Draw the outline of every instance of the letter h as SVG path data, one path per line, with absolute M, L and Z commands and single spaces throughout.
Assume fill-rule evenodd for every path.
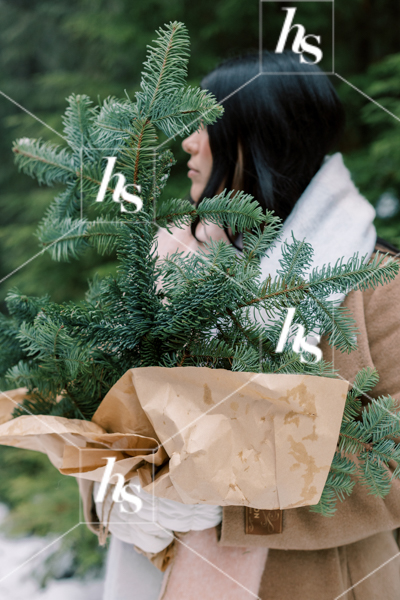
M 275 52 L 278 53 L 283 53 L 288 37 L 290 33 L 293 29 L 297 29 L 297 32 L 292 48 L 294 52 L 299 53 L 301 52 L 302 42 L 306 31 L 304 25 L 292 25 L 294 17 L 296 13 L 297 8 L 284 8 L 281 10 L 286 10 L 287 14 Z
M 125 483 L 125 479 L 123 475 L 119 473 L 112 474 L 113 468 L 117 457 L 106 457 L 107 464 L 96 499 L 96 502 L 103 502 L 104 500 L 107 487 L 113 477 L 117 477 L 118 481 L 115 487 L 112 498 L 114 502 L 119 502 L 121 493 Z

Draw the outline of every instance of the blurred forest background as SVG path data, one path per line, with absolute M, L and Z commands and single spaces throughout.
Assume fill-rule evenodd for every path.
M 72 93 L 87 94 L 97 103 L 111 94 L 122 98 L 126 92 L 131 97 L 137 89 L 147 44 L 154 38 L 154 31 L 165 22 L 180 20 L 187 24 L 192 44 L 188 83 L 195 84 L 221 60 L 247 50 L 258 50 L 259 28 L 259 6 L 257 0 L 203 0 L 197 3 L 189 0 L 57 0 L 0 0 L 0 90 L 57 131 L 62 132 L 61 116 L 66 108 L 65 98 Z M 331 77 L 346 108 L 347 128 L 339 147 L 358 187 L 376 207 L 378 235 L 400 247 L 400 147 L 399 143 L 400 111 L 400 3 L 389 0 L 335 0 L 335 71 L 398 117 L 398 121 L 339 78 Z M 40 137 L 62 145 L 63 140 L 4 96 L 0 95 L 0 305 L 4 308 L 3 300 L 8 290 L 15 286 L 30 296 L 48 293 L 58 302 L 82 297 L 87 288 L 87 281 L 95 272 L 106 273 L 114 268 L 113 260 L 87 253 L 79 263 L 55 263 L 44 253 L 31 260 L 40 250 L 34 232 L 56 190 L 39 187 L 35 181 L 19 173 L 13 163 L 12 141 L 19 137 Z M 1 447 L 0 452 L 0 500 L 11 508 L 6 525 L 7 531 L 21 535 L 63 533 L 79 521 L 77 485 L 73 479 L 62 477 L 42 455 Z M 49 561 L 49 576 L 83 575 L 100 569 L 104 554 L 97 546 L 97 538 L 81 526 L 65 536 L 60 556 Z M 331 17 L 319 2 L 304 2 L 302 8 L 307 32 L 331 37 Z M 178 140 L 170 145 L 178 161 L 166 190 L 169 195 L 187 195 L 189 188 L 186 165 L 187 159 Z M 271 3 L 263 21 L 264 46 L 273 51 L 283 22 L 282 7 L 291 6 L 290 2 Z M 264 41 L 269 39 L 275 40 L 271 48 Z

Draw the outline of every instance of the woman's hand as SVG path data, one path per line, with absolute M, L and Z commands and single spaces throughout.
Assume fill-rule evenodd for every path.
M 138 475 L 125 486 L 133 494 L 141 500 L 141 508 L 133 513 L 132 504 L 125 501 L 112 504 L 112 493 L 107 493 L 104 502 L 95 502 L 99 520 L 104 524 L 109 523 L 108 529 L 116 537 L 122 541 L 133 544 L 146 552 L 157 553 L 167 547 L 174 538 L 173 532 L 185 532 L 193 530 L 204 530 L 218 525 L 222 519 L 222 507 L 218 506 L 201 504 L 191 505 L 157 497 L 144 491 L 140 485 Z M 96 499 L 100 483 L 94 483 L 93 498 Z
M 214 224 L 210 224 L 204 225 L 201 223 L 197 226 L 196 233 L 197 240 L 192 234 L 189 225 L 181 229 L 177 227 L 171 227 L 169 232 L 164 228 L 160 228 L 157 235 L 158 247 L 158 253 L 160 258 L 164 258 L 167 254 L 171 254 L 177 251 L 191 252 L 195 252 L 199 249 L 205 249 L 204 243 L 213 240 L 223 240 L 230 243 L 223 229 Z

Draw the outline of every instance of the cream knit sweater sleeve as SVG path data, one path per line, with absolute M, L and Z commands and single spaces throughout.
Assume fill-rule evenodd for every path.
M 129 488 L 129 492 L 140 500 L 134 505 L 126 501 L 113 503 L 111 493 L 107 494 L 103 502 L 96 502 L 99 486 L 98 482 L 94 484 L 93 495 L 99 520 L 104 523 L 108 522 L 109 531 L 116 537 L 122 541 L 133 544 L 145 551 L 155 553 L 159 552 L 168 546 L 174 538 L 173 532 L 184 532 L 207 529 L 218 525 L 222 519 L 222 507 L 213 505 L 199 504 L 185 504 L 167 499 L 157 497 L 144 491 L 140 486 L 139 477 L 135 477 L 125 486 Z

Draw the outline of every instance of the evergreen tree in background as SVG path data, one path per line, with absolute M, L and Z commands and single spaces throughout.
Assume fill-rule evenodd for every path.
M 196 206 L 180 198 L 160 199 L 174 161 L 171 150 L 158 147 L 160 133 L 167 137 L 186 136 L 200 126 L 213 123 L 223 112 L 209 93 L 186 85 L 189 39 L 185 27 L 176 21 L 159 30 L 157 38 L 149 50 L 136 100 L 109 98 L 96 107 L 87 96 L 72 95 L 63 121 L 68 146 L 64 147 L 23 137 L 14 144 L 14 152 L 19 169 L 47 185 L 63 184 L 64 190 L 56 196 L 39 228 L 39 239 L 55 261 L 81 257 L 89 247 L 103 254 L 115 252 L 118 260 L 117 275 L 94 279 L 83 302 L 58 304 L 45 297 L 32 299 L 12 289 L 7 298 L 9 317 L 0 317 L 0 365 L 7 387 L 28 387 L 26 399 L 13 416 L 31 413 L 90 419 L 107 392 L 129 368 L 148 366 L 204 366 L 231 370 L 271 373 L 305 373 L 335 377 L 332 366 L 305 354 L 303 363 L 287 341 L 283 354 L 275 351 L 288 307 L 296 306 L 295 323 L 301 324 L 310 335 L 317 327 L 341 352 L 355 349 L 356 325 L 345 307 L 336 308 L 325 299 L 331 294 L 381 285 L 393 279 L 399 269 L 397 262 L 378 255 L 368 264 L 356 255 L 350 260 L 304 274 L 312 262 L 313 250 L 305 240 L 286 243 L 278 277 L 261 281 L 260 260 L 279 239 L 280 220 L 270 212 L 264 214 L 255 199 L 243 193 L 223 193 Z M 377 373 L 367 369 L 360 372 L 346 403 L 339 444 L 320 503 L 313 509 L 331 515 L 337 500 L 352 492 L 355 471 L 371 492 L 383 497 L 391 488 L 385 465 L 400 458 L 400 447 L 388 437 L 400 434 L 395 402 L 392 398 L 379 398 L 362 411 L 359 397 L 377 384 Z M 158 260 L 156 238 L 158 227 L 187 226 L 195 219 L 243 233 L 243 251 L 240 255 L 226 242 L 210 242 L 202 251 L 188 255 L 178 252 L 162 260 Z M 109 156 L 116 158 L 114 172 L 124 176 L 127 183 L 140 186 L 141 210 L 114 200 L 116 178 L 110 180 L 103 202 L 95 203 Z M 350 454 L 359 454 L 359 467 L 351 458 Z

